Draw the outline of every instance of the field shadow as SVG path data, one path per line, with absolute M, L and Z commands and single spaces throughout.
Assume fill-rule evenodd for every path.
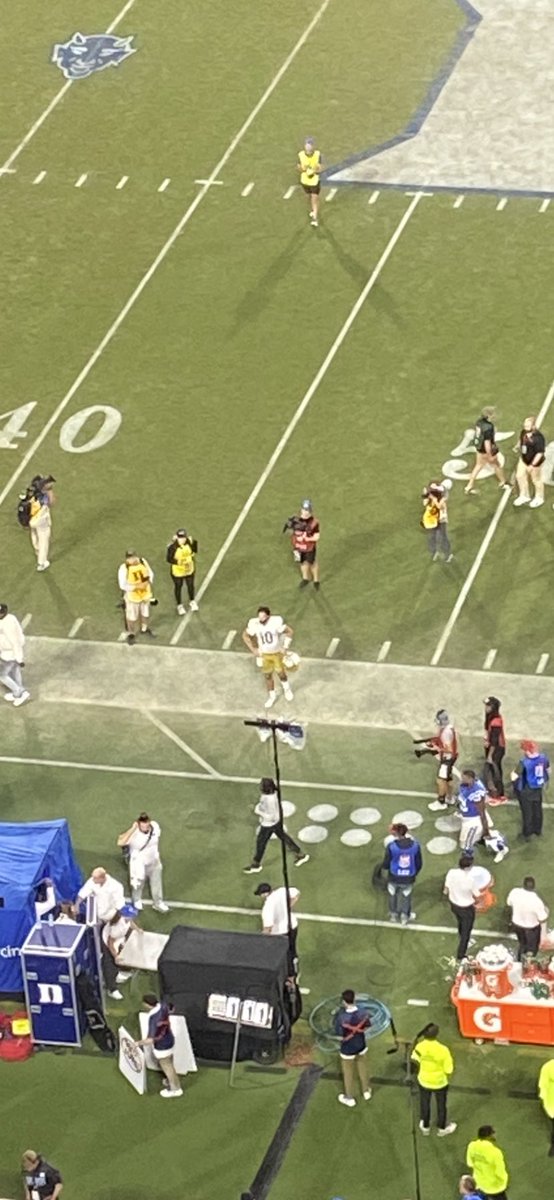
M 243 325 L 262 315 L 270 300 L 273 290 L 284 279 L 294 262 L 300 245 L 305 239 L 306 229 L 300 228 L 294 234 L 281 252 L 272 262 L 269 267 L 261 276 L 254 288 L 248 291 L 237 307 L 234 324 L 231 332 L 234 337 Z

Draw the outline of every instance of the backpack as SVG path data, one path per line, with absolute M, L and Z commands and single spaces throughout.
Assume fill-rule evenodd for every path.
M 17 512 L 17 519 L 21 527 L 27 528 L 29 525 L 31 513 L 31 497 L 26 493 L 19 497 Z

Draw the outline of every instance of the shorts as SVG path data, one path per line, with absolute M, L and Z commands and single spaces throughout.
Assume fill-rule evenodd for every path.
M 280 673 L 284 672 L 283 656 L 282 652 L 275 652 L 277 653 L 266 654 L 262 654 L 262 669 L 264 674 L 270 676 L 275 672 Z
M 154 1057 L 158 1060 L 172 1057 L 174 1052 L 174 1047 L 166 1050 L 159 1050 L 152 1046 L 152 1050 Z
M 303 189 L 306 194 L 310 195 L 314 194 L 319 195 L 321 188 L 321 184 L 318 179 L 317 184 L 311 185 L 302 184 Z
M 132 622 L 137 621 L 140 617 L 147 619 L 150 613 L 150 601 L 136 602 L 125 600 L 125 614 L 128 620 Z
M 300 563 L 314 564 L 316 557 L 316 547 L 311 548 L 313 549 L 302 551 L 301 550 L 299 559 Z
M 439 763 L 437 774 L 437 778 L 451 783 L 453 776 L 453 769 L 457 758 L 448 758 Z

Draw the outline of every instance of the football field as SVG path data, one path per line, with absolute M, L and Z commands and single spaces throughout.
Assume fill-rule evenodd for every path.
M 530 5 L 463 0 L 283 0 L 281 5 L 167 0 L 30 0 L 10 13 L 10 35 L 0 46 L 0 90 L 6 114 L 0 131 L 0 245 L 3 333 L 0 361 L 0 479 L 1 599 L 23 620 L 29 640 L 26 675 L 33 703 L 0 713 L 2 820 L 68 816 L 79 861 L 86 872 L 100 862 L 123 879 L 115 838 L 144 807 L 162 824 L 168 918 L 145 911 L 146 927 L 169 930 L 176 919 L 245 930 L 259 927 L 253 881 L 240 871 L 251 855 L 257 779 L 272 768 L 267 750 L 241 722 L 262 709 L 263 685 L 242 650 L 241 631 L 261 603 L 290 622 L 302 664 L 294 680 L 294 716 L 309 726 L 305 751 L 282 750 L 291 831 L 312 830 L 311 861 L 299 872 L 304 1009 L 352 984 L 391 1003 L 400 1033 L 412 1038 L 429 1012 L 407 1001 L 427 1000 L 459 1064 L 451 1101 L 457 1137 L 421 1147 L 419 1185 L 411 1144 L 411 1112 L 400 1061 L 375 1042 L 376 1094 L 369 1113 L 336 1111 L 336 1063 L 309 1051 L 325 1069 L 279 1171 L 269 1171 L 257 1197 L 365 1198 L 370 1170 L 383 1200 L 425 1200 L 454 1194 L 466 1143 L 478 1123 L 492 1120 L 508 1153 L 516 1196 L 544 1181 L 546 1135 L 534 1096 L 543 1051 L 463 1044 L 447 997 L 454 933 L 440 885 L 456 850 L 425 851 L 442 832 L 426 809 L 433 787 L 433 766 L 411 758 L 410 737 L 427 732 L 437 707 L 450 707 L 463 736 L 463 759 L 479 765 L 482 696 L 495 691 L 504 701 L 512 764 L 521 735 L 551 741 L 554 638 L 550 613 L 554 466 L 554 365 L 550 314 L 554 305 L 549 142 L 534 166 L 533 131 L 543 118 L 538 99 L 522 128 L 520 108 L 530 105 L 516 28 L 503 44 L 503 81 L 493 79 L 489 23 Z M 234 1095 L 222 1071 L 200 1071 L 187 1093 L 185 1117 L 127 1095 L 113 1065 L 92 1056 L 42 1057 L 9 1071 L 21 1116 L 7 1122 L 0 1191 L 11 1197 L 19 1151 L 34 1141 L 67 1172 L 69 1197 L 167 1200 L 189 1176 L 192 1200 L 239 1194 L 254 1179 L 300 1074 L 242 1074 Z M 463 495 L 473 462 L 468 433 L 485 405 L 495 405 L 498 442 L 510 477 L 521 423 L 532 412 L 547 437 L 546 503 L 540 510 L 516 509 L 493 477 L 480 480 L 476 497 Z M 371 878 L 390 819 L 405 810 L 419 812 L 426 868 L 418 887 L 416 928 L 391 930 Z M 28 1104 L 34 1086 L 49 1094 L 49 1063 L 76 1109 L 80 1092 L 102 1094 L 115 1123 L 103 1164 L 72 1119 L 62 1136 L 52 1114 L 42 1126 Z M 123 645 L 116 571 L 130 545 L 153 565 L 158 605 L 152 616 L 155 645 Z M 51 568 L 37 575 L 27 533 L 16 522 L 17 497 L 37 472 L 56 476 Z M 498 871 L 499 906 L 480 920 L 478 934 L 506 933 L 505 893 L 530 868 L 547 891 L 549 848 L 517 844 L 517 809 L 500 810 L 512 853 Z M 321 523 L 321 590 L 301 589 L 283 524 L 308 496 Z M 198 612 L 177 616 L 165 556 L 166 542 L 183 525 L 198 541 Z M 449 509 L 453 562 L 432 562 L 419 524 L 422 486 L 444 476 L 453 480 Z M 326 169 L 317 230 L 310 227 L 295 160 L 307 135 L 320 145 Z M 448 163 L 438 136 L 426 167 L 420 136 L 442 112 L 442 134 L 461 94 L 473 116 L 471 137 L 450 138 Z M 536 0 L 526 61 L 535 78 L 549 62 L 549 11 Z M 84 56 L 76 35 L 109 35 L 97 57 Z M 475 136 L 490 123 L 496 148 L 473 158 Z M 122 1010 L 132 1023 L 143 985 L 134 979 Z M 221 1135 L 214 1144 L 201 1116 L 212 1105 Z M 491 117 L 471 89 L 485 79 Z M 278 854 L 269 848 L 268 878 L 278 870 Z M 523 1113 L 530 1133 L 524 1146 L 518 1140 Z

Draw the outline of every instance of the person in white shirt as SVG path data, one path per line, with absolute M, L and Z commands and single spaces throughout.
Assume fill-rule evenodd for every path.
M 140 911 L 142 907 L 142 895 L 145 883 L 148 880 L 154 910 L 167 914 L 169 907 L 163 900 L 162 879 L 162 866 L 159 850 L 161 830 L 159 824 L 151 819 L 146 812 L 141 812 L 131 827 L 117 838 L 117 845 L 129 852 L 129 872 L 133 904 Z
M 456 918 L 459 938 L 456 958 L 461 962 L 466 956 L 469 942 L 475 919 L 475 902 L 479 895 L 479 888 L 472 874 L 473 858 L 467 855 L 462 855 L 459 860 L 458 868 L 451 868 L 446 875 L 444 885 L 444 894 L 448 897 L 451 909 Z
M 118 971 L 117 960 L 133 930 L 142 933 L 140 928 L 128 914 L 128 910 L 124 906 L 122 910 L 113 912 L 111 916 L 105 923 L 102 930 L 102 966 L 104 979 L 110 998 L 120 1001 L 123 997 L 117 986 L 130 978 L 130 973 L 123 971 Z
M 134 644 L 140 627 L 141 633 L 152 638 L 155 636 L 148 624 L 152 599 L 152 586 L 154 574 L 148 562 L 133 550 L 127 550 L 124 562 L 118 568 L 118 584 L 123 596 L 127 633 L 127 644 Z
M 124 889 L 122 884 L 113 877 L 109 875 L 103 867 L 97 867 L 92 872 L 90 877 L 80 889 L 74 907 L 74 912 L 78 911 L 81 901 L 86 900 L 88 896 L 92 895 L 96 896 L 97 918 L 99 923 L 103 924 L 110 919 L 114 912 L 122 909 L 125 903 Z
M 511 911 L 511 921 L 519 943 L 518 961 L 521 961 L 526 954 L 535 956 L 538 952 L 541 938 L 541 927 L 546 922 L 549 910 L 535 890 L 535 881 L 534 877 L 526 876 L 523 881 L 523 886 L 513 888 L 508 895 L 507 904 Z
M 21 625 L 15 616 L 9 612 L 7 604 L 1 603 L 0 608 L 0 681 L 8 690 L 4 696 L 5 700 L 12 703 L 14 707 L 19 707 L 30 698 L 30 694 L 23 684 L 22 669 L 24 665 L 24 658 L 25 636 Z
M 288 918 L 286 892 L 285 886 L 273 890 L 269 883 L 259 883 L 254 895 L 263 898 L 262 915 L 263 934 L 275 936 L 288 936 Z M 297 935 L 298 921 L 293 910 L 299 899 L 300 893 L 298 889 L 291 886 L 288 890 L 289 899 L 291 931 L 289 946 L 289 958 L 288 967 L 289 975 L 292 979 L 298 975 Z
M 276 837 L 290 850 L 295 854 L 295 865 L 299 866 L 309 861 L 309 855 L 303 852 L 285 830 L 280 818 L 278 798 L 275 782 L 270 778 L 265 777 L 261 779 L 260 788 L 261 792 L 259 801 L 254 810 L 255 814 L 259 817 L 259 824 L 254 855 L 253 859 L 250 865 L 244 868 L 244 873 L 255 873 L 262 870 L 262 861 L 266 847 L 272 836 Z
M 281 682 L 285 699 L 290 702 L 293 698 L 293 693 L 289 683 L 284 663 L 283 654 L 290 646 L 293 634 L 291 627 L 286 624 L 281 616 L 271 614 L 271 610 L 265 606 L 260 606 L 257 612 L 257 616 L 250 619 L 242 635 L 243 641 L 264 673 L 268 694 L 264 707 L 269 708 L 276 702 L 277 694 L 275 683 L 275 674 Z

